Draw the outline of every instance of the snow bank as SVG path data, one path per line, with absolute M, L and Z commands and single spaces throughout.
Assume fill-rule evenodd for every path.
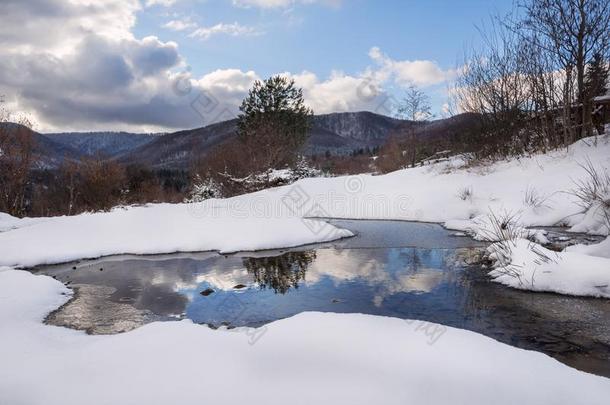
M 267 325 L 264 329 L 214 330 L 185 321 L 150 324 L 128 333 L 110 336 L 89 336 L 81 332 L 40 324 L 46 313 L 66 300 L 68 291 L 62 284 L 50 278 L 14 270 L 0 271 L 0 359 L 0 404 L 151 404 L 185 403 L 258 404 L 422 404 L 606 404 L 610 393 L 610 380 L 574 370 L 543 354 L 517 349 L 471 332 L 443 327 L 444 333 L 430 345 L 429 331 L 441 326 L 396 319 L 361 315 L 306 313 Z M 248 343 L 252 335 L 258 337 L 254 345 Z
M 133 207 L 117 209 L 107 213 L 85 214 L 69 217 L 55 217 L 39 223 L 0 234 L 0 265 L 11 266 L 31 266 L 118 254 L 148 254 L 218 250 L 222 252 L 243 251 L 288 247 L 352 236 L 351 232 L 339 229 L 322 221 L 288 217 L 273 218 L 253 215 L 252 213 L 227 210 L 216 211 L 213 217 L 199 217 L 190 204 L 158 204 L 144 207 Z
M 37 223 L 47 220 L 44 218 L 18 218 L 2 212 L 0 212 L 0 232 L 4 232 L 9 230 L 31 225 Z
M 581 253 L 581 254 L 594 256 L 606 258 L 610 259 L 610 236 L 603 241 L 597 244 L 587 245 L 579 245 L 571 246 L 566 249 L 569 252 Z
M 491 259 L 495 261 L 495 269 L 489 273 L 496 281 L 511 287 L 527 290 L 550 292 L 572 295 L 610 298 L 610 260 L 573 252 L 553 252 L 537 244 L 524 239 L 519 239 L 501 244 L 493 244 L 488 249 Z
M 352 235 L 348 230 L 341 230 L 315 218 L 329 217 L 359 219 L 393 219 L 437 222 L 458 230 L 465 230 L 479 239 L 485 233 L 489 211 L 516 213 L 520 226 L 538 226 L 566 224 L 574 227 L 601 230 L 589 213 L 584 214 L 575 197 L 566 191 L 574 188 L 575 182 L 587 175 L 580 165 L 589 160 L 599 167 L 610 167 L 610 136 L 598 137 L 596 147 L 590 139 L 584 139 L 564 150 L 477 167 L 470 167 L 458 157 L 442 163 L 398 171 L 382 176 L 363 175 L 332 178 L 310 178 L 285 186 L 227 199 L 213 199 L 194 204 L 162 204 L 116 209 L 111 212 L 36 220 L 26 226 L 0 233 L 0 265 L 29 266 L 116 254 L 143 254 L 214 250 L 225 252 L 278 248 L 331 240 Z M 543 234 L 528 235 L 543 243 Z

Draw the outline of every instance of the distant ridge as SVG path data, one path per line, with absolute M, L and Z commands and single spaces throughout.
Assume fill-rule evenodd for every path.
M 37 153 L 46 167 L 56 167 L 65 159 L 77 160 L 89 156 L 99 155 L 125 163 L 138 163 L 160 168 L 187 168 L 193 156 L 204 155 L 215 147 L 236 137 L 237 120 L 233 119 L 199 128 L 163 134 L 149 134 L 122 132 L 75 132 L 42 134 L 34 132 L 37 143 Z M 325 114 L 314 116 L 308 140 L 302 153 L 309 155 L 329 153 L 336 155 L 346 155 L 356 150 L 379 147 L 392 135 L 403 136 L 407 133 L 428 139 L 451 138 L 457 135 L 475 119 L 475 114 L 461 114 L 450 118 L 426 122 L 417 122 L 398 119 L 364 111 Z

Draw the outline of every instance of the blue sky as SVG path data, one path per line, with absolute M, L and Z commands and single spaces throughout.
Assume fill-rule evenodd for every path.
M 182 0 L 169 7 L 151 7 L 140 13 L 134 31 L 137 36 L 156 35 L 162 40 L 171 40 L 178 43 L 181 51 L 197 74 L 204 74 L 211 70 L 236 67 L 245 70 L 253 70 L 265 76 L 284 71 L 295 72 L 307 70 L 323 76 L 336 69 L 355 74 L 370 64 L 367 54 L 371 47 L 378 46 L 396 60 L 434 60 L 446 69 L 454 67 L 466 46 L 477 42 L 478 37 L 475 25 L 481 23 L 492 12 L 505 12 L 511 9 L 512 0 L 419 1 L 397 0 L 374 1 L 364 0 L 346 0 L 334 5 L 316 4 L 298 4 L 289 8 L 268 9 L 235 7 L 229 0 Z M 216 35 L 206 40 L 188 37 L 189 30 L 177 32 L 162 27 L 167 21 L 189 18 L 200 26 L 211 26 L 221 23 L 238 23 L 258 30 L 260 35 L 242 36 Z
M 163 131 L 201 126 L 235 114 L 241 101 L 254 81 L 279 73 L 290 75 L 304 90 L 306 100 L 316 113 L 365 110 L 389 114 L 385 99 L 397 100 L 406 87 L 416 84 L 431 97 L 434 112 L 440 117 L 448 99 L 447 90 L 465 49 L 478 43 L 477 27 L 493 13 L 504 14 L 512 8 L 512 0 L 415 1 L 331 0 L 106 0 L 92 3 L 77 1 L 68 3 L 63 0 L 3 0 L 0 5 L 3 22 L 0 26 L 0 91 L 12 109 L 27 113 L 41 130 L 102 130 Z M 193 110 L 192 104 L 201 93 L 214 100 L 215 109 L 205 116 Z M 173 90 L 179 80 L 186 82 L 191 90 L 185 94 Z M 360 89 L 371 89 L 364 98 Z
M 229 0 L 185 0 L 175 3 L 169 10 L 165 7 L 153 7 L 140 14 L 134 33 L 140 36 L 155 35 L 162 39 L 176 41 L 196 76 L 213 70 L 232 68 L 255 71 L 263 78 L 279 72 L 312 72 L 322 79 L 333 71 L 338 70 L 354 76 L 371 64 L 368 52 L 375 45 L 394 60 L 428 60 L 436 62 L 442 69 L 452 69 L 458 65 L 466 48 L 477 44 L 479 37 L 476 26 L 489 18 L 490 13 L 505 13 L 511 10 L 513 0 L 469 0 L 461 1 L 439 0 L 424 1 L 394 0 L 377 1 L 361 0 L 345 0 L 335 3 L 296 4 L 285 8 L 236 7 Z M 213 26 L 220 23 L 236 23 L 254 30 L 254 35 L 235 36 L 218 34 L 204 40 L 187 36 L 190 30 L 177 32 L 162 26 L 169 21 L 186 19 L 199 26 Z M 419 86 L 431 96 L 436 115 L 440 115 L 441 106 L 445 101 L 446 83 L 433 86 Z M 402 86 L 390 85 L 389 90 L 399 98 Z

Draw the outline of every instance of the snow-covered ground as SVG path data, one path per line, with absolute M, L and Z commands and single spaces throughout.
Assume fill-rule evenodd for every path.
M 356 314 L 305 313 L 267 325 L 265 330 L 243 329 L 237 331 L 215 330 L 186 321 L 150 324 L 128 333 L 109 336 L 89 336 L 82 332 L 41 324 L 43 316 L 66 300 L 70 291 L 56 280 L 22 271 L 0 271 L 0 403 L 14 405 L 126 404 L 210 403 L 227 404 L 449 404 L 606 404 L 610 393 L 610 380 L 574 370 L 543 354 L 517 349 L 469 331 L 442 327 L 443 334 L 430 340 L 438 325 Z M 255 344 L 247 344 L 253 337 L 257 339 Z
M 497 282 L 516 288 L 537 291 L 550 291 L 565 294 L 610 298 L 610 259 L 571 252 L 554 252 L 536 244 L 524 239 L 515 239 L 517 240 L 504 242 L 501 249 L 496 244 L 490 247 L 491 255 L 496 261 L 496 266 L 491 273 Z
M 459 159 L 379 176 L 304 179 L 295 184 L 228 199 L 215 199 L 195 204 L 162 204 L 115 209 L 111 212 L 64 217 L 21 220 L 0 214 L 0 266 L 5 266 L 0 273 L 0 404 L 134 403 L 182 403 L 199 401 L 229 403 L 372 403 L 530 403 L 585 404 L 606 403 L 610 395 L 610 380 L 575 371 L 544 355 L 513 348 L 474 333 L 450 328 L 432 345 L 428 333 L 441 327 L 372 316 L 307 313 L 268 325 L 264 337 L 249 346 L 247 337 L 257 336 L 261 330 L 216 331 L 187 322 L 154 323 L 125 334 L 110 336 L 93 336 L 40 323 L 46 314 L 64 303 L 71 292 L 57 281 L 13 268 L 124 253 L 143 254 L 210 250 L 229 251 L 269 249 L 331 240 L 352 235 L 317 218 L 326 217 L 415 220 L 437 222 L 480 238 L 489 237 L 489 211 L 516 213 L 515 227 L 565 224 L 576 230 L 605 235 L 608 231 L 602 217 L 593 212 L 583 213 L 574 195 L 566 192 L 587 175 L 580 165 L 588 159 L 599 167 L 610 167 L 610 143 L 608 136 L 600 138 L 596 148 L 586 139 L 568 149 L 484 166 L 469 166 Z M 497 281 L 518 288 L 610 297 L 610 238 L 594 246 L 576 246 L 557 254 L 520 238 L 526 235 L 542 242 L 544 234 L 522 231 L 503 256 L 495 255 L 499 266 L 491 270 Z M 506 269 L 518 272 L 516 277 L 508 276 Z
M 0 212 L 0 232 L 4 232 L 12 229 L 16 229 L 22 227 L 30 225 L 44 221 L 47 218 L 17 218 L 5 213 Z
M 483 238 L 489 235 L 489 212 L 515 214 L 518 226 L 547 226 L 561 224 L 570 226 L 576 231 L 602 235 L 608 235 L 607 223 L 599 211 L 583 213 L 575 196 L 567 192 L 588 175 L 581 166 L 590 160 L 599 170 L 610 168 L 610 136 L 598 137 L 596 147 L 591 139 L 582 140 L 565 150 L 486 165 L 469 166 L 459 157 L 433 165 L 398 171 L 384 176 L 363 175 L 333 178 L 309 178 L 290 185 L 228 199 L 214 199 L 192 204 L 163 204 L 115 209 L 111 212 L 45 219 L 18 219 L 0 215 L 0 230 L 19 228 L 0 233 L 0 265 L 15 266 L 29 266 L 123 253 L 144 254 L 210 250 L 218 250 L 223 252 L 277 248 L 330 240 L 351 235 L 348 230 L 341 230 L 320 220 L 303 218 L 329 217 L 342 218 L 394 219 L 439 222 L 452 229 L 467 231 L 475 237 Z M 554 275 L 538 286 L 525 283 L 536 271 L 533 265 L 525 268 L 523 277 L 509 284 L 503 276 L 498 281 L 519 287 L 580 295 L 584 291 L 596 291 L 596 295 L 609 296 L 599 287 L 610 283 L 610 275 L 602 271 L 598 277 L 577 279 L 572 271 L 555 271 Z M 596 268 L 610 268 L 607 240 L 597 246 L 571 248 L 570 255 L 560 254 L 554 269 L 569 263 L 596 263 Z M 563 282 L 563 273 L 571 274 L 570 285 Z M 534 240 L 543 241 L 545 235 L 537 234 Z M 590 260 L 587 255 L 594 255 L 604 259 Z
M 51 218 L 0 234 L 0 265 L 11 266 L 33 266 L 123 253 L 138 254 L 148 254 L 216 250 L 226 252 L 282 248 L 335 239 L 352 235 L 350 231 L 338 229 L 318 220 L 305 220 L 294 216 L 268 217 L 230 207 L 224 207 L 209 216 L 200 211 L 197 204 L 158 204 L 145 207 L 117 208 L 111 212 Z M 324 226 L 327 233 L 318 234 L 311 230 Z

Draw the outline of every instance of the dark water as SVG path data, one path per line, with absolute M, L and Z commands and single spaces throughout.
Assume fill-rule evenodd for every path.
M 439 225 L 389 221 L 333 221 L 337 225 L 357 232 L 359 236 L 333 243 L 280 251 L 243 253 L 227 256 L 209 253 L 138 257 L 130 256 L 45 267 L 37 270 L 70 284 L 77 290 L 76 298 L 48 318 L 50 323 L 87 330 L 91 333 L 115 333 L 131 329 L 151 321 L 189 318 L 196 322 L 219 326 L 258 326 L 305 311 L 364 313 L 430 321 L 475 331 L 515 346 L 541 351 L 577 368 L 610 377 L 610 300 L 566 297 L 560 295 L 517 291 L 489 281 L 484 268 L 473 264 L 480 254 L 482 245 L 467 238 L 454 236 Z

